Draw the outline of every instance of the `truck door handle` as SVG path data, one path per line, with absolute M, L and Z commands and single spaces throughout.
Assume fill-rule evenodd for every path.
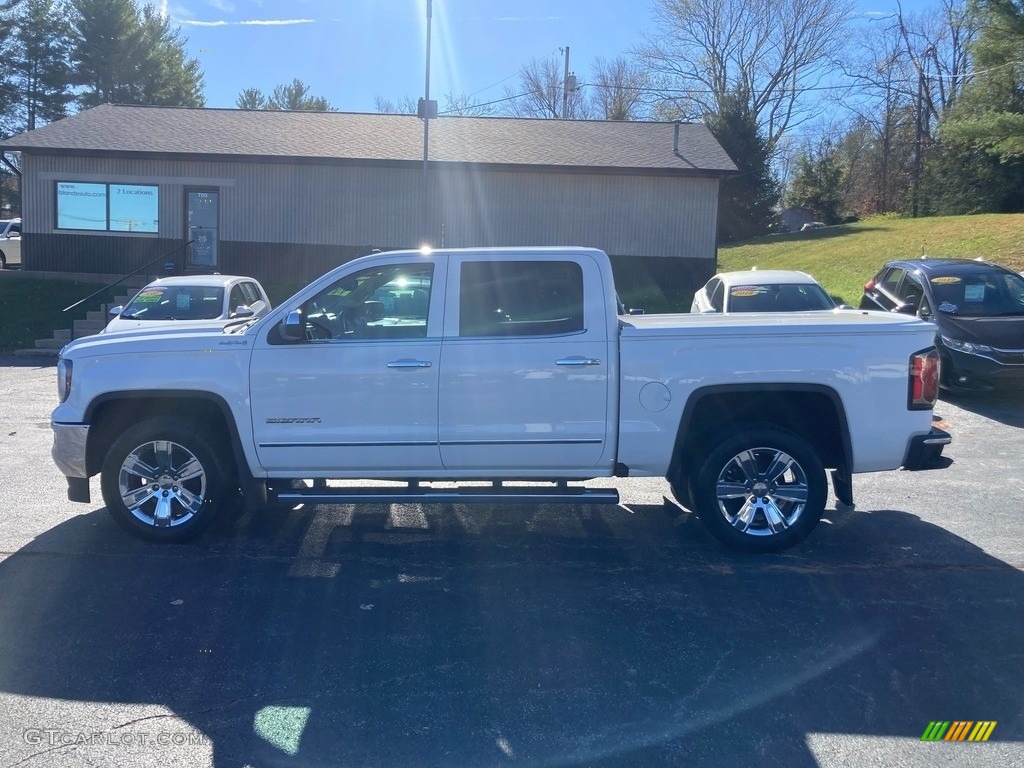
M 429 361 L 409 359 L 401 359 L 386 363 L 388 368 L 428 368 L 433 364 Z
M 573 357 L 563 358 L 556 361 L 556 365 L 567 366 L 592 366 L 601 365 L 601 360 L 594 358 L 587 358 L 580 356 L 575 356 Z

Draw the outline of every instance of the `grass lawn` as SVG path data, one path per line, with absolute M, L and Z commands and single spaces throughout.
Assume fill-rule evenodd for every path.
M 719 271 L 744 270 L 756 266 L 761 269 L 796 269 L 809 273 L 821 282 L 828 292 L 851 306 L 858 306 L 864 285 L 886 261 L 901 258 L 914 258 L 921 255 L 972 258 L 981 257 L 1019 272 L 1024 270 L 1024 214 L 984 214 L 986 215 L 911 219 L 873 218 L 849 225 L 834 226 L 807 232 L 763 237 L 740 244 L 720 247 L 718 257 Z

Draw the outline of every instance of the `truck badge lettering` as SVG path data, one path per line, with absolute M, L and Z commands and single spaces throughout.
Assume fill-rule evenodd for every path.
M 267 418 L 265 423 L 272 424 L 317 424 L 321 423 L 321 417 L 277 417 L 275 418 Z

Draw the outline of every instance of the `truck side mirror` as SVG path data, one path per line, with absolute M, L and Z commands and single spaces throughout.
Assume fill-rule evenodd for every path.
M 231 319 L 236 319 L 253 317 L 255 314 L 251 307 L 244 305 L 239 305 L 231 314 Z
M 281 337 L 289 341 L 299 341 L 305 339 L 305 325 L 303 312 L 300 308 L 289 312 L 285 319 L 281 324 L 280 329 Z
M 112 317 L 116 317 L 120 315 L 124 308 L 123 305 L 118 305 L 109 309 L 108 314 Z

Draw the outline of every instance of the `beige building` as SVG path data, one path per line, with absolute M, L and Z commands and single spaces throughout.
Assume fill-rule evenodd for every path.
M 718 182 L 736 168 L 703 124 L 466 117 L 441 117 L 430 121 L 428 163 L 423 163 L 423 121 L 406 115 L 254 111 L 103 105 L 0 143 L 0 151 L 22 153 L 23 269 L 124 274 L 150 261 L 173 260 L 175 270 L 249 274 L 267 282 L 304 282 L 373 248 L 544 245 L 594 246 L 611 253 L 624 282 L 629 282 L 629 264 L 642 264 L 671 293 L 692 291 L 715 271 Z

